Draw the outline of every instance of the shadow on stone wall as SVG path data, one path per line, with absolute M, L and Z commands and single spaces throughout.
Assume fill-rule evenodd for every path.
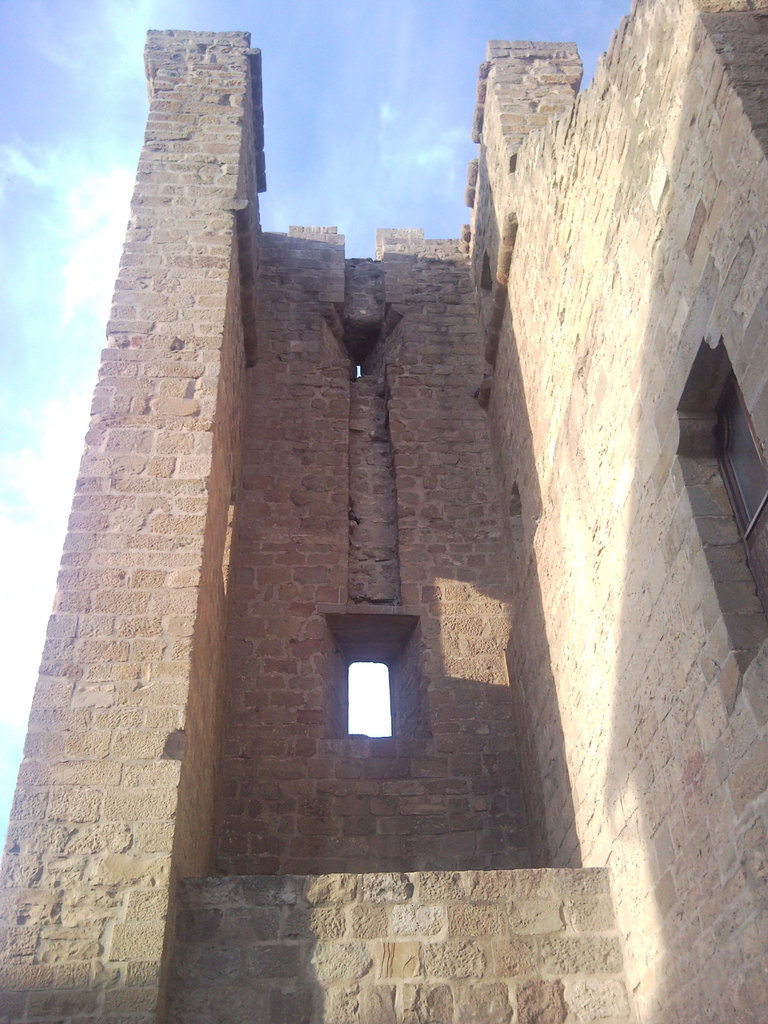
M 232 592 L 229 705 L 221 795 L 218 872 L 228 875 L 321 873 L 332 871 L 513 868 L 530 865 L 515 739 L 536 727 L 509 691 L 503 651 L 509 635 L 507 566 L 484 414 L 471 396 L 484 363 L 467 263 L 402 255 L 385 259 L 387 285 L 398 298 L 399 323 L 391 337 L 387 401 L 397 489 L 400 569 L 404 610 L 420 617 L 420 670 L 426 713 L 418 734 L 378 740 L 345 736 L 345 714 L 327 711 L 345 696 L 344 660 L 321 608 L 346 599 L 349 530 L 348 497 L 339 483 L 347 477 L 348 398 L 350 387 L 348 362 L 333 347 L 292 357 L 289 374 L 281 357 L 256 365 L 245 435 L 243 528 Z M 541 782 L 528 802 L 530 820 L 540 822 L 548 786 Z M 305 284 L 308 322 L 318 321 L 316 295 Z M 565 799 L 555 812 L 574 819 Z M 540 849 L 536 863 L 551 864 L 547 850 Z M 553 743 L 562 759 L 562 736 Z
M 583 859 L 577 830 L 573 790 L 570 780 L 559 700 L 550 658 L 547 617 L 544 611 L 536 554 L 535 535 L 542 514 L 543 501 L 534 464 L 533 431 L 523 390 L 518 348 L 513 344 L 506 346 L 501 368 L 509 388 L 506 401 L 516 409 L 515 432 L 515 462 L 500 464 L 505 450 L 498 436 L 504 427 L 495 416 L 490 423 L 496 456 L 496 471 L 510 507 L 505 518 L 505 534 L 512 559 L 509 641 L 506 654 L 513 709 L 514 726 L 534 864 L 580 868 Z M 524 505 L 519 508 L 517 494 L 524 494 Z
M 677 456 L 679 432 L 677 407 L 703 339 L 714 349 L 721 338 L 754 409 L 754 383 L 765 376 L 765 290 L 765 243 L 757 256 L 755 228 L 743 215 L 749 195 L 766 187 L 759 145 L 764 144 L 764 129 L 752 140 L 734 88 L 754 70 L 764 80 L 764 44 L 749 12 L 703 15 L 693 28 L 675 141 L 664 162 L 668 172 L 660 212 L 664 222 L 647 273 L 653 284 L 648 303 L 639 388 L 633 412 L 637 450 L 625 517 L 628 537 L 616 655 L 616 686 L 606 778 L 605 815 L 615 831 L 625 808 L 611 863 L 624 875 L 619 896 L 620 919 L 629 932 L 633 976 L 644 1021 L 699 1018 L 705 1013 L 717 1020 L 763 1021 L 768 1010 L 764 957 L 768 877 L 766 870 L 765 649 L 752 661 L 756 644 L 765 634 L 765 620 L 755 624 L 755 599 L 726 584 L 717 595 L 710 562 L 734 561 L 731 535 L 707 529 L 695 489 L 689 488 Z M 669 328 L 683 304 L 688 314 L 679 326 Z M 743 558 L 731 567 L 733 579 L 742 578 Z M 711 523 L 723 514 L 712 506 Z M 719 93 L 715 112 L 707 105 Z
M 712 50 L 712 39 L 754 102 L 754 75 L 738 62 L 758 62 L 757 77 L 763 76 L 766 35 L 747 12 L 718 13 L 698 21 L 691 3 L 640 5 L 618 31 L 604 64 L 568 123 L 521 150 L 513 199 L 520 204 L 520 227 L 509 290 L 520 336 L 519 350 L 507 315 L 498 352 L 489 409 L 499 478 L 511 514 L 523 504 L 511 535 L 523 534 L 514 569 L 509 670 L 524 728 L 519 743 L 535 847 L 548 845 L 555 863 L 609 863 L 638 1009 L 645 1024 L 696 1019 L 763 1021 L 768 1004 L 763 963 L 766 930 L 766 745 L 765 646 L 740 676 L 733 648 L 716 596 L 677 458 L 677 407 L 702 338 L 715 347 L 722 336 L 761 438 L 766 438 L 766 254 L 764 225 L 765 167 L 759 143 L 749 137 L 741 105 Z M 502 223 L 502 201 L 493 196 L 490 216 Z
M 310 877 L 282 876 L 188 880 L 182 887 L 178 927 L 179 951 L 174 969 L 175 995 L 168 1024 L 272 1024 L 283 1021 L 328 1024 L 358 1021 L 368 1024 L 449 1024 L 469 1021 L 526 1024 L 563 1024 L 572 1012 L 586 1024 L 606 1019 L 628 1024 L 629 1005 L 622 975 L 621 948 L 614 921 L 606 870 L 541 870 L 347 874 Z

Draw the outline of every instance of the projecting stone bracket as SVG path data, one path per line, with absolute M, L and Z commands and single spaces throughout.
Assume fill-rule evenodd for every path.
M 471 137 L 473 142 L 477 143 L 481 142 L 484 117 L 484 109 L 487 92 L 487 82 L 488 76 L 493 66 L 493 60 L 488 60 L 480 64 L 478 71 L 478 79 L 476 91 L 476 100 L 473 118 Z
M 465 194 L 465 205 L 470 208 L 473 208 L 475 204 L 479 165 L 479 159 L 475 158 L 469 162 L 467 170 L 467 178 Z
M 384 273 L 380 262 L 367 259 L 350 259 L 345 261 L 344 284 L 344 302 L 328 302 L 323 306 L 321 314 L 332 334 L 349 355 L 352 367 L 362 366 L 369 358 L 382 340 L 396 328 L 403 316 L 392 304 L 386 301 Z

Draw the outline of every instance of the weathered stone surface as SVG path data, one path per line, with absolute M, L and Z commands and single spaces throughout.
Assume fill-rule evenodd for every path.
M 353 876 L 337 875 L 335 876 L 323 876 L 309 879 L 304 888 L 303 897 L 310 905 L 329 904 L 336 906 L 341 902 L 346 902 L 355 898 L 357 879 Z
M 445 913 L 443 907 L 426 905 L 426 906 L 399 905 L 392 908 L 390 920 L 393 934 L 397 936 L 418 934 L 427 935 L 437 935 L 445 926 Z
M 539 963 L 538 946 L 537 941 L 532 937 L 516 935 L 504 941 L 494 941 L 492 949 L 496 973 L 500 976 L 509 976 L 533 974 L 537 969 Z
M 320 942 L 312 955 L 312 966 L 318 979 L 322 983 L 345 981 L 359 978 L 368 973 L 372 964 L 372 959 L 366 946 L 362 943 L 345 943 L 331 944 L 327 942 Z
M 360 999 L 359 989 L 355 986 L 334 986 L 328 990 L 325 1002 L 325 1019 L 331 1024 L 349 1024 L 359 1019 Z
M 395 997 L 396 991 L 394 987 L 378 985 L 374 987 L 364 989 L 361 995 L 361 1003 L 359 1020 L 361 1024 L 396 1024 L 397 1018 L 395 1007 Z
M 433 1021 L 453 1021 L 454 1005 L 452 991 L 448 985 L 405 985 L 403 1004 L 404 1008 L 403 1019 L 404 1024 L 429 1024 Z
M 629 980 L 643 1022 L 739 1018 L 754 1024 L 767 1014 L 764 998 L 742 995 L 755 962 L 747 936 L 757 918 L 764 934 L 767 911 L 736 865 L 754 863 L 754 821 L 764 828 L 766 807 L 764 665 L 768 621 L 758 601 L 714 450 L 712 427 L 725 377 L 696 377 L 698 367 L 721 348 L 738 382 L 763 453 L 768 442 L 765 279 L 768 268 L 766 130 L 754 100 L 765 81 L 764 19 L 737 2 L 708 5 L 675 0 L 635 6 L 572 112 L 562 89 L 559 124 L 542 130 L 526 119 L 521 82 L 543 91 L 550 69 L 538 44 L 493 42 L 480 75 L 479 157 L 473 197 L 471 257 L 492 374 L 488 411 L 515 569 L 508 660 L 535 857 L 566 867 L 610 862 Z M 597 924 L 606 908 L 584 904 L 564 873 L 563 920 Z M 707 941 L 694 930 L 702 913 L 718 939 Z M 515 231 L 511 257 L 503 241 L 513 223 Z
M 519 988 L 517 992 L 517 1008 L 519 1024 L 565 1024 L 568 1013 L 563 994 L 563 986 L 561 982 L 541 981 L 536 981 Z
M 564 930 L 565 923 L 562 905 L 558 900 L 521 900 L 510 905 L 508 909 L 509 918 L 513 928 L 521 931 L 545 934 Z
M 623 982 L 615 979 L 606 980 L 590 978 L 571 980 L 565 981 L 566 1002 L 570 1011 L 582 1019 L 590 1021 L 608 1020 L 628 1018 L 630 1010 L 628 998 Z
M 541 953 L 547 969 L 556 974 L 562 975 L 576 973 L 616 973 L 621 971 L 622 963 L 621 947 L 617 939 L 585 937 L 576 939 L 572 938 L 548 938 L 542 942 Z
M 768 1018 L 765 978 L 768 703 L 765 680 L 768 621 L 758 593 L 760 554 L 745 555 L 718 460 L 713 428 L 727 375 L 738 381 L 760 452 L 768 445 L 768 142 L 765 14 L 742 0 L 647 0 L 622 23 L 590 86 L 574 103 L 581 67 L 573 44 L 492 41 L 480 72 L 470 187 L 472 223 L 461 241 L 425 239 L 420 229 L 379 231 L 376 262 L 345 263 L 343 238 L 329 226 L 261 234 L 256 193 L 263 183 L 258 56 L 243 33 L 150 33 L 146 50 L 151 106 L 131 217 L 4 859 L 2 1009 L 5 1021 L 150 1023 L 165 996 L 159 978 L 172 979 L 172 1019 L 192 1024 L 298 1019 L 443 1024 L 487 1019 L 560 1024 L 567 1020 L 731 1020 L 759 1024 Z M 328 623 L 365 611 L 391 666 L 395 735 L 380 739 L 347 736 L 345 663 L 375 643 L 359 629 L 342 641 Z M 514 871 L 534 862 L 557 870 Z
M 195 1006 L 216 1005 L 219 1024 L 239 1022 L 242 1002 L 230 1003 L 229 992 L 270 992 L 267 1000 L 254 999 L 251 1024 L 268 1023 L 276 1005 L 309 1007 L 307 1019 L 321 1012 L 338 1021 L 425 1024 L 475 1024 L 514 1020 L 515 1008 L 531 1022 L 539 1012 L 552 1016 L 562 1004 L 564 983 L 587 1021 L 609 1019 L 615 1024 L 629 1024 L 630 1017 L 615 925 L 604 920 L 597 935 L 567 925 L 565 937 L 547 938 L 506 918 L 506 899 L 513 882 L 508 872 L 415 873 L 387 874 L 190 880 L 184 885 L 178 919 L 179 948 L 173 968 L 177 984 L 168 1024 L 185 1024 Z M 270 886 L 297 892 L 297 902 L 281 909 L 269 904 L 243 909 L 241 892 Z M 549 893 L 549 902 L 557 908 L 556 871 L 521 871 L 514 881 L 515 891 Z M 606 872 L 582 872 L 582 885 L 600 893 Z M 498 901 L 470 902 L 469 890 L 498 893 Z M 464 937 L 450 938 L 448 921 L 465 923 Z M 318 917 L 332 924 L 318 932 Z M 258 912 L 258 920 L 249 923 L 248 915 Z M 495 922 L 491 932 L 484 921 Z M 530 986 L 537 977 L 543 985 Z
M 379 972 L 381 977 L 386 978 L 406 979 L 419 974 L 419 957 L 420 945 L 418 941 L 398 941 L 383 943 L 376 948 L 375 959 L 380 962 Z
M 63 559 L 21 778 L 34 784 L 34 801 L 17 801 L 18 821 L 28 825 L 42 809 L 37 839 L 12 823 L 3 876 L 22 918 L 29 891 L 56 895 L 61 915 L 36 921 L 34 948 L 11 954 L 8 963 L 68 963 L 83 974 L 81 981 L 17 979 L 10 984 L 33 990 L 15 1020 L 130 1020 L 143 1024 L 154 1019 L 168 915 L 172 852 L 176 877 L 206 871 L 215 816 L 215 767 L 224 684 L 225 604 L 220 571 L 234 467 L 239 461 L 239 391 L 245 343 L 233 202 L 258 176 L 253 110 L 261 101 L 246 33 L 149 33 L 146 51 L 151 100 L 146 137 L 100 374 Z M 254 186 L 251 219 L 257 221 Z M 203 184 L 213 174 L 215 190 Z M 144 984 L 128 982 L 143 973 Z
M 484 1024 L 492 1020 L 504 1024 L 512 1019 L 512 1008 L 510 1004 L 507 984 L 498 983 L 469 986 L 462 994 L 462 999 L 455 1018 L 458 1024 Z
M 353 936 L 361 938 L 379 938 L 387 935 L 389 925 L 385 908 L 381 905 L 367 904 L 362 904 L 353 908 L 351 918 L 351 928 Z
M 378 875 L 364 875 L 362 879 L 362 893 L 364 898 L 373 903 L 387 902 L 388 903 L 406 901 L 412 897 L 414 889 L 413 883 L 407 874 L 380 874 Z
M 343 239 L 325 230 L 291 230 L 288 236 L 262 234 L 256 307 L 260 349 L 249 379 L 236 535 L 237 569 L 231 580 L 229 715 L 224 732 L 217 866 L 221 873 L 403 871 L 425 868 L 515 867 L 527 864 L 526 830 L 512 735 L 512 708 L 504 663 L 509 613 L 505 603 L 509 567 L 497 555 L 502 538 L 485 417 L 471 396 L 484 365 L 469 264 L 454 245 L 449 259 L 431 260 L 431 243 L 409 235 L 408 254 L 398 253 L 397 232 L 391 234 L 383 261 L 345 267 Z M 347 736 L 346 662 L 384 659 L 389 664 L 394 736 L 380 739 Z M 383 297 L 378 334 L 363 358 L 346 336 L 336 307 L 356 303 L 355 294 L 368 275 Z M 364 364 L 359 379 L 352 372 L 347 342 Z M 397 616 L 411 615 L 407 635 L 397 638 Z

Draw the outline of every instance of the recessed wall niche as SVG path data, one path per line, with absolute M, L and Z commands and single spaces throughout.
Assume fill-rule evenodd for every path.
M 339 654 L 329 696 L 328 735 L 339 737 L 348 736 L 348 668 L 355 662 L 380 662 L 388 666 L 392 719 L 392 735 L 395 739 L 424 737 L 428 734 L 424 704 L 424 687 L 421 664 L 421 635 L 418 615 L 400 608 L 375 610 L 329 607 L 320 608 L 337 646 Z

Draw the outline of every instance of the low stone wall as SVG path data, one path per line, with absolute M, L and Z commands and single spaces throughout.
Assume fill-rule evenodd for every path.
M 177 922 L 178 949 L 174 968 L 171 1024 L 249 1024 L 285 1022 L 320 1024 L 505 1024 L 623 1024 L 631 1019 L 606 869 L 351 874 L 190 879 L 182 883 Z

